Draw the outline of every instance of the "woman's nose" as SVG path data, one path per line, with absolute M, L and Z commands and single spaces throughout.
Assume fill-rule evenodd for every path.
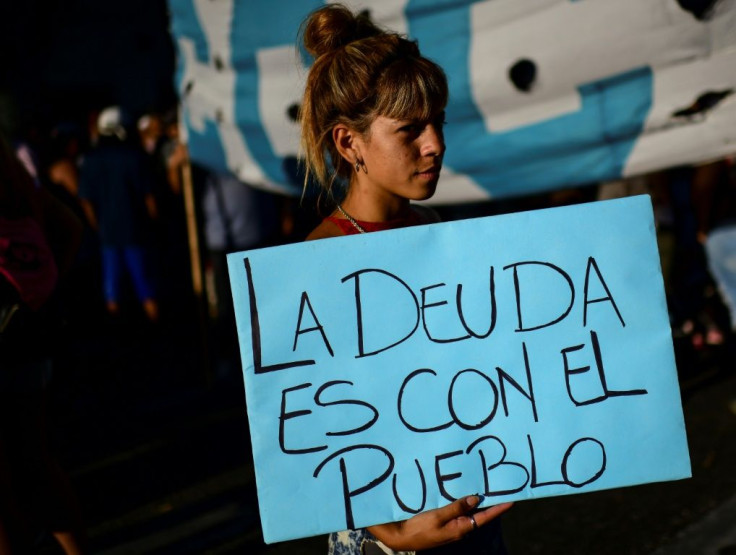
M 425 129 L 423 136 L 423 142 L 421 146 L 421 154 L 424 156 L 441 156 L 445 150 L 445 146 L 442 128 L 430 123 Z

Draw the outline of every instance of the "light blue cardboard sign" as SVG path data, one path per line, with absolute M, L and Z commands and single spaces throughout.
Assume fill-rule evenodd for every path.
M 597 203 L 323 240 L 232 254 L 228 258 L 244 372 L 246 397 L 264 539 L 273 542 L 402 519 L 476 492 L 486 496 L 484 507 L 506 501 L 567 494 L 690 477 L 690 465 L 650 200 L 643 196 Z

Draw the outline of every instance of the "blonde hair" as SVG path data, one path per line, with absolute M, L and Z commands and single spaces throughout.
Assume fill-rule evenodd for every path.
M 332 4 L 313 12 L 303 23 L 301 31 L 305 48 L 315 59 L 308 75 L 300 113 L 301 123 L 301 145 L 306 164 L 305 186 L 312 176 L 330 195 L 336 177 L 349 181 L 353 166 L 341 157 L 332 139 L 332 131 L 335 125 L 344 124 L 361 134 L 365 135 L 376 116 L 384 116 L 396 119 L 428 119 L 443 109 L 447 103 L 448 91 L 446 76 L 440 67 L 420 54 L 417 43 L 397 34 L 379 29 L 364 13 L 354 14 L 342 5 Z

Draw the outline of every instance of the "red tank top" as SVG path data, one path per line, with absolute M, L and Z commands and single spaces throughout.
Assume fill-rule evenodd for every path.
M 397 219 L 384 222 L 371 222 L 355 220 L 366 232 L 371 232 L 402 228 L 427 223 L 422 220 L 421 216 L 412 210 L 407 217 Z M 329 216 L 324 219 L 331 222 L 339 227 L 342 232 L 346 235 L 358 234 L 360 232 L 349 220 L 333 216 Z

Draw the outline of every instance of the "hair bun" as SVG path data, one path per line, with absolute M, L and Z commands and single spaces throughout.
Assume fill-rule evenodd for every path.
M 334 51 L 354 41 L 383 33 L 371 21 L 367 12 L 355 14 L 343 5 L 337 4 L 332 4 L 313 12 L 305 22 L 303 36 L 304 45 L 307 52 L 316 58 L 323 55 Z

